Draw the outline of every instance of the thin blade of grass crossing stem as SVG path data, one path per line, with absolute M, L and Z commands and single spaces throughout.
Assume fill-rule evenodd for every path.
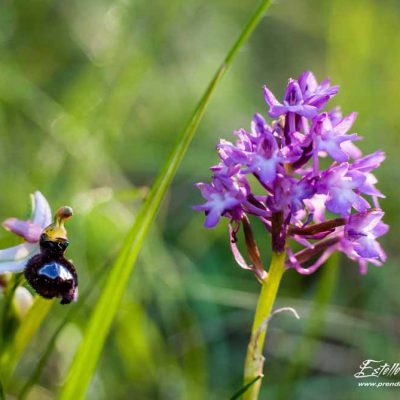
M 161 202 L 190 143 L 205 112 L 207 106 L 221 79 L 229 68 L 238 52 L 255 28 L 270 5 L 271 0 L 263 0 L 231 49 L 206 90 L 186 128 L 180 136 L 170 155 L 152 187 L 148 197 L 142 206 L 125 240 L 116 260 L 109 273 L 107 283 L 100 297 L 90 318 L 81 343 L 77 351 L 69 370 L 66 382 L 60 394 L 60 399 L 64 400 L 75 399 L 83 399 L 93 374 L 103 346 L 135 262 L 137 258 L 145 237 L 154 218 Z
M 245 393 L 252 385 L 260 379 L 262 378 L 262 375 L 260 375 L 256 377 L 251 381 L 244 386 L 230 398 L 230 400 L 234 400 L 239 399 L 241 395 Z

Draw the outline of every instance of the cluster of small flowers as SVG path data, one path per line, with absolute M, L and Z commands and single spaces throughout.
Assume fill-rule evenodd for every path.
M 222 139 L 217 146 L 220 162 L 211 168 L 212 174 L 211 184 L 203 183 L 196 184 L 206 202 L 193 208 L 206 213 L 205 227 L 212 228 L 219 222 L 221 216 L 229 218 L 231 247 L 237 261 L 242 267 L 254 270 L 259 276 L 263 276 L 250 226 L 248 215 L 259 218 L 272 236 L 272 244 L 274 252 L 282 252 L 287 246 L 287 239 L 292 238 L 305 248 L 295 253 L 287 247 L 287 267 L 296 269 L 299 273 L 310 274 L 320 267 L 334 251 L 340 251 L 359 263 L 361 273 L 366 273 L 368 262 L 380 266 L 387 257 L 376 239 L 387 232 L 388 226 L 381 221 L 384 213 L 379 207 L 378 198 L 383 196 L 375 186 L 377 180 L 371 172 L 381 164 L 385 157 L 383 152 L 379 151 L 363 157 L 361 151 L 353 142 L 361 139 L 356 133 L 348 134 L 356 117 L 355 112 L 343 117 L 339 108 L 323 112 L 327 102 L 338 93 L 338 86 L 331 86 L 328 79 L 318 84 L 312 72 L 304 72 L 297 80 L 289 79 L 283 102 L 279 102 L 268 88 L 264 86 L 264 96 L 269 109 L 269 115 L 273 120 L 269 125 L 260 114 L 254 114 L 250 131 L 241 129 L 233 133 L 237 138 L 235 144 Z M 236 233 L 242 224 L 247 243 L 251 243 L 249 255 L 254 265 L 247 265 L 236 246 Z M 321 169 L 320 160 L 329 156 L 333 161 L 327 169 Z M 262 188 L 255 191 L 248 179 L 251 173 Z M 366 196 L 372 198 L 368 202 Z

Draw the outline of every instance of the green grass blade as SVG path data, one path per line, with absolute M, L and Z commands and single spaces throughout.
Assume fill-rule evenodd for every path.
M 190 143 L 203 116 L 210 100 L 219 83 L 242 46 L 251 34 L 271 4 L 271 0 L 263 0 L 231 49 L 206 90 L 186 128 L 179 137 L 177 142 L 154 184 L 147 199 L 141 208 L 124 242 L 121 250 L 109 274 L 107 283 L 97 303 L 89 321 L 82 341 L 71 364 L 66 382 L 60 394 L 60 399 L 64 400 L 75 399 L 83 399 L 95 369 L 101 351 L 122 296 L 145 237 L 154 218 L 161 202 Z
M 7 348 L 1 359 L 3 384 L 7 386 L 8 381 L 12 374 L 22 354 L 39 328 L 43 320 L 46 316 L 53 302 L 42 298 L 43 297 L 36 296 L 33 304 L 28 313 L 22 321 L 16 332 L 12 342 Z
M 2 384 L 0 381 L 0 400 L 5 400 L 5 396 Z

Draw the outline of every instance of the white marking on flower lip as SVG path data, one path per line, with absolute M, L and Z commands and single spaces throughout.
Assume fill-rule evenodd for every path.
M 63 266 L 55 262 L 54 263 L 48 264 L 39 269 L 38 274 L 41 275 L 47 276 L 48 278 L 53 279 L 59 278 L 63 280 L 73 280 L 73 277 L 71 273 Z

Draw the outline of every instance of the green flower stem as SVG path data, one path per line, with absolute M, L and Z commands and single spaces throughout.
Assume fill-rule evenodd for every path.
M 257 377 L 263 375 L 263 366 L 264 362 L 263 351 L 264 343 L 268 325 L 268 317 L 270 316 L 277 294 L 281 279 L 285 270 L 285 260 L 286 252 L 279 253 L 273 252 L 270 266 L 267 278 L 263 281 L 261 292 L 259 297 L 252 329 L 250 341 L 248 347 L 245 363 L 244 374 L 244 384 L 246 385 Z M 243 395 L 243 400 L 257 400 L 262 380 L 262 379 L 258 379 Z

